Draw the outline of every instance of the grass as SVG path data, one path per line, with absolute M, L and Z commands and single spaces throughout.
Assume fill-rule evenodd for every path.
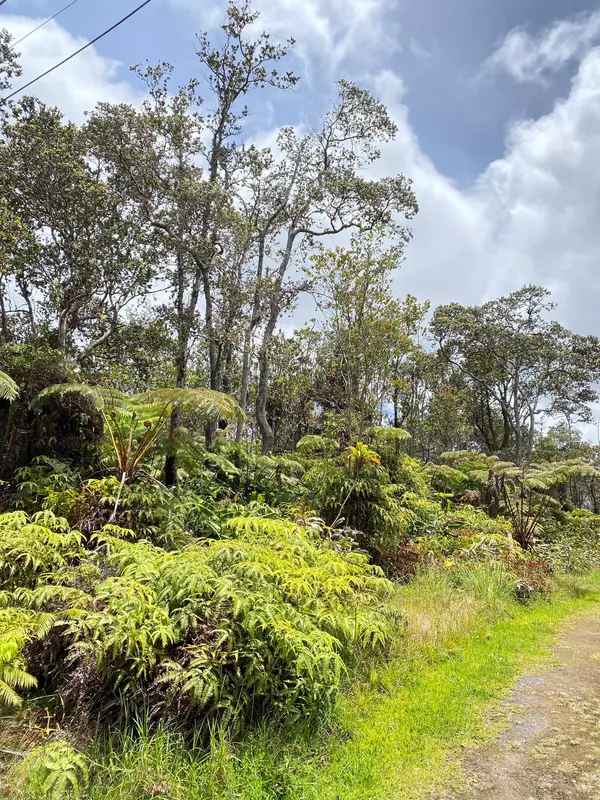
M 431 572 L 419 576 L 407 586 L 399 588 L 390 612 L 398 627 L 395 650 L 386 666 L 365 666 L 361 680 L 347 687 L 332 720 L 327 721 L 318 737 L 297 726 L 292 730 L 264 726 L 250 733 L 241 745 L 233 746 L 217 730 L 209 750 L 186 745 L 180 737 L 163 729 L 151 736 L 144 727 L 133 735 L 122 735 L 91 756 L 91 784 L 81 795 L 86 800 L 260 800 L 414 800 L 460 779 L 458 752 L 490 734 L 485 724 L 486 712 L 508 690 L 518 673 L 542 661 L 562 621 L 594 607 L 600 600 L 600 578 L 561 580 L 551 602 L 538 601 L 524 607 L 514 600 L 511 580 L 501 569 L 483 567 L 451 573 Z M 29 797 L 41 800 L 40 781 L 30 780 Z M 23 784 L 15 787 L 14 797 L 27 798 Z
M 592 606 L 600 600 L 600 582 L 596 579 L 585 582 L 570 580 L 559 586 L 553 602 L 539 601 L 523 607 L 510 599 L 503 574 L 495 570 L 477 570 L 459 577 L 458 590 L 445 576 L 425 575 L 404 589 L 408 634 L 404 648 L 381 673 L 345 697 L 342 703 L 342 723 L 350 738 L 333 746 L 328 767 L 317 776 L 317 796 L 325 800 L 377 800 L 412 800 L 457 780 L 460 772 L 456 751 L 486 736 L 485 711 L 504 694 L 519 672 L 545 656 L 561 621 Z M 430 620 L 428 629 L 423 630 L 423 619 Z

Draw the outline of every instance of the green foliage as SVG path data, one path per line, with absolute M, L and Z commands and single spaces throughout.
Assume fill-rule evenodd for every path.
M 89 781 L 89 766 L 86 756 L 74 748 L 65 739 L 57 739 L 32 750 L 26 757 L 18 771 L 16 783 L 24 798 L 42 797 L 46 800 L 68 800 L 72 798 L 79 800 Z
M 235 400 L 227 395 L 206 388 L 184 389 L 156 389 L 130 396 L 111 388 L 90 386 L 86 384 L 58 384 L 45 389 L 34 399 L 33 408 L 42 409 L 49 400 L 66 398 L 73 395 L 90 399 L 102 417 L 117 475 L 124 482 L 131 482 L 148 456 L 159 443 L 161 436 L 167 436 L 166 452 L 172 452 L 176 445 L 173 426 L 167 431 L 174 412 L 190 413 L 203 422 L 217 422 L 221 419 L 241 419 L 244 415 Z
M 359 442 L 335 458 L 317 461 L 307 472 L 303 478 L 311 499 L 319 513 L 329 525 L 338 525 L 343 519 L 348 527 L 366 534 L 373 543 L 389 549 L 396 548 L 403 538 L 402 515 L 397 486 L 391 483 L 389 475 L 382 465 L 379 454 Z
M 9 375 L 4 372 L 0 371 L 0 400 L 6 400 L 12 403 L 19 395 L 19 389 L 16 383 Z
M 535 547 L 535 553 L 546 561 L 554 571 L 559 572 L 582 574 L 597 569 L 600 563 L 600 517 L 589 511 L 578 509 L 564 514 L 560 514 L 546 523 L 541 536 Z
M 70 525 L 88 534 L 101 529 L 107 524 L 130 530 L 135 538 L 146 539 L 162 546 L 171 547 L 186 543 L 191 536 L 217 535 L 219 529 L 217 508 L 212 500 L 184 487 L 167 488 L 151 476 L 141 475 L 131 483 L 122 485 L 114 476 L 82 480 L 67 464 L 40 456 L 28 467 L 21 468 L 16 474 L 17 481 L 14 502 L 21 509 L 31 512 L 40 506 L 68 520 Z
M 32 513 L 41 507 L 52 508 L 53 504 L 52 498 L 58 493 L 75 488 L 80 482 L 80 476 L 74 472 L 68 463 L 43 456 L 38 456 L 29 465 L 19 468 L 15 473 L 15 489 L 13 502 L 16 507 Z
M 128 731 L 113 734 L 107 741 L 101 739 L 92 746 L 88 757 L 90 778 L 87 789 L 81 794 L 88 800 L 209 800 L 318 800 L 313 785 L 318 767 L 306 759 L 306 748 L 310 748 L 311 730 L 299 723 L 294 728 L 258 726 L 247 733 L 243 742 L 233 742 L 223 728 L 214 730 L 206 747 L 200 741 L 191 741 L 162 723 L 154 727 L 145 719 Z M 47 800 L 40 785 L 30 782 L 29 794 L 23 800 Z M 24 788 L 15 769 L 14 791 L 9 795 L 13 800 L 21 800 Z
M 82 537 L 79 532 L 71 530 L 66 520 L 56 516 L 50 511 L 40 511 L 29 518 L 22 510 L 0 515 L 0 578 L 3 590 L 12 590 L 18 588 L 34 588 L 41 584 L 53 573 L 57 573 L 83 557 Z
M 83 550 L 81 536 L 50 511 L 40 512 L 30 520 L 21 511 L 0 516 L 0 574 L 3 578 L 6 619 L 1 666 L 6 700 L 17 703 L 16 689 L 33 687 L 33 678 L 27 676 L 25 643 L 35 637 L 43 639 L 57 625 L 66 651 L 58 681 L 63 693 L 99 711 L 117 690 L 128 709 L 141 711 L 150 698 L 153 712 L 192 726 L 222 717 L 239 721 L 262 712 L 315 716 L 331 706 L 346 665 L 357 651 L 382 648 L 390 634 L 378 606 L 390 588 L 362 554 L 334 550 L 316 531 L 276 517 L 232 516 L 224 521 L 220 540 L 199 540 L 170 553 L 145 541 L 130 542 L 126 531 L 109 525 L 92 537 L 92 550 Z M 92 568 L 98 562 L 101 568 L 96 574 Z
M 263 455 L 250 446 L 229 441 L 223 437 L 218 437 L 214 451 L 203 450 L 198 456 L 202 464 L 207 468 L 208 484 L 214 489 L 215 481 L 219 484 L 221 492 L 226 495 L 234 494 L 237 498 L 249 501 L 260 500 L 269 504 L 280 505 L 296 501 L 304 492 L 300 480 L 305 471 L 304 459 L 295 453 L 283 455 Z
M 0 596 L 0 707 L 18 707 L 23 703 L 19 692 L 34 689 L 37 684 L 36 678 L 28 672 L 26 661 L 22 654 L 22 650 L 26 643 L 47 634 L 52 625 L 53 619 L 48 615 L 11 607 L 3 608 L 3 604 L 7 599 L 3 592 Z
M 214 503 L 184 489 L 168 489 L 155 480 L 142 476 L 130 484 L 122 485 L 114 476 L 88 480 L 79 487 L 66 489 L 49 495 L 44 505 L 64 515 L 73 524 L 89 533 L 100 530 L 108 523 L 132 531 L 133 538 L 146 539 L 162 546 L 172 548 L 187 543 L 191 536 L 214 535 L 218 530 L 217 514 Z
M 331 455 L 337 450 L 337 442 L 324 436 L 311 434 L 303 437 L 298 441 L 296 447 L 299 453 L 306 456 L 318 454 L 323 455 Z
M 502 616 L 510 606 L 515 596 L 515 578 L 503 564 L 494 562 L 480 565 L 475 568 L 471 566 L 462 566 L 455 577 L 460 586 L 475 597 L 478 601 L 482 603 L 492 618 Z

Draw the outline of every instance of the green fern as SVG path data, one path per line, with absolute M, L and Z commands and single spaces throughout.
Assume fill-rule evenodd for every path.
M 189 389 L 157 389 L 139 394 L 128 396 L 111 388 L 91 386 L 84 384 L 58 384 L 45 389 L 33 400 L 32 409 L 41 410 L 48 399 L 65 397 L 71 394 L 78 394 L 91 399 L 103 420 L 115 463 L 118 477 L 124 482 L 130 483 L 149 454 L 157 447 L 161 436 L 167 435 L 168 441 L 167 449 L 172 450 L 177 443 L 168 432 L 169 422 L 174 411 L 178 409 L 190 413 L 204 422 L 216 422 L 223 418 L 236 420 L 244 417 L 243 412 L 235 400 L 226 394 L 203 388 Z
M 89 772 L 87 759 L 84 754 L 76 750 L 66 740 L 57 740 L 36 748 L 27 755 L 19 769 L 17 780 L 26 791 L 30 791 L 49 800 L 65 800 L 81 798 L 89 780 Z
M 44 613 L 37 613 L 29 610 L 8 605 L 0 609 L 0 705 L 15 707 L 22 705 L 22 699 L 19 692 L 30 690 L 36 687 L 37 681 L 27 670 L 26 661 L 22 654 L 23 647 L 32 640 L 46 636 L 54 625 L 54 616 Z M 5 596 L 3 602 L 8 602 Z
M 12 403 L 16 400 L 19 395 L 19 388 L 13 379 L 9 375 L 4 372 L 0 371 L 0 400 L 6 400 Z

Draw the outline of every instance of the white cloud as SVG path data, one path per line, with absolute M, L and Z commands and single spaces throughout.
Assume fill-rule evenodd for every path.
M 388 106 L 399 127 L 398 139 L 384 149 L 379 175 L 401 171 L 412 178 L 421 210 L 413 223 L 414 239 L 407 248 L 406 261 L 394 284 L 399 296 L 410 292 L 437 305 L 450 302 L 479 303 L 514 291 L 529 282 L 549 288 L 557 305 L 556 316 L 565 325 L 578 333 L 600 335 L 599 311 L 600 296 L 600 48 L 591 50 L 582 60 L 568 96 L 540 119 L 519 121 L 508 132 L 503 156 L 489 164 L 472 186 L 462 190 L 439 171 L 423 151 L 411 127 L 401 81 L 390 72 L 381 72 L 373 86 Z M 595 441 L 598 434 L 595 426 L 582 426 L 583 435 Z
M 509 134 L 505 156 L 492 163 L 476 183 L 476 198 L 484 204 L 486 215 L 494 220 L 494 245 L 506 260 L 504 271 L 498 264 L 495 280 L 497 287 L 511 283 L 511 272 L 516 269 L 526 279 L 555 289 L 564 315 L 572 326 L 583 332 L 600 333 L 597 317 L 597 307 L 600 296 L 600 130 L 600 48 L 590 50 L 581 63 L 568 98 L 557 103 L 553 111 L 537 120 L 523 121 L 513 126 Z
M 48 104 L 60 106 L 66 117 L 74 121 L 81 121 L 84 110 L 91 110 L 99 100 L 111 102 L 136 102 L 138 98 L 131 85 L 119 78 L 119 62 L 101 56 L 95 47 L 91 47 L 38 82 L 25 92 L 33 94 Z M 51 22 L 21 43 L 16 49 L 21 53 L 20 62 L 23 68 L 23 75 L 14 81 L 14 89 L 18 88 L 59 62 L 82 46 L 86 40 L 72 35 L 56 22 Z M 16 41 L 40 24 L 43 20 L 0 13 L 0 28 L 7 28 Z
M 409 48 L 412 54 L 416 57 L 422 59 L 428 60 L 432 58 L 435 53 L 431 50 L 425 47 L 419 40 L 414 38 L 410 38 L 409 43 Z
M 405 263 L 397 279 L 396 288 L 399 294 L 410 292 L 417 295 L 420 300 L 429 299 L 435 304 L 458 299 L 464 302 L 477 302 L 486 291 L 489 276 L 484 253 L 489 250 L 493 237 L 489 222 L 485 216 L 482 204 L 463 192 L 448 178 L 439 172 L 432 161 L 422 150 L 408 119 L 408 109 L 404 102 L 404 86 L 398 76 L 388 70 L 379 74 L 374 81 L 374 91 L 387 106 L 398 125 L 398 134 L 394 142 L 383 147 L 381 160 L 376 167 L 377 175 L 382 176 L 402 172 L 413 180 L 420 211 L 411 225 L 414 237 L 407 250 Z
M 522 28 L 512 29 L 484 65 L 484 74 L 499 70 L 507 71 L 517 82 L 530 82 L 543 81 L 547 75 L 557 71 L 570 61 L 581 58 L 600 37 L 600 11 L 583 15 L 574 19 L 557 21 L 536 36 L 532 36 Z
M 379 175 L 401 171 L 412 178 L 421 210 L 413 223 L 414 239 L 408 247 L 406 263 L 397 280 L 398 293 L 409 291 L 434 302 L 478 302 L 515 290 L 525 283 L 538 283 L 553 291 L 561 320 L 578 332 L 600 334 L 598 307 L 600 300 L 600 94 L 600 48 L 590 51 L 581 64 L 568 98 L 557 103 L 551 112 L 536 120 L 524 120 L 512 126 L 507 136 L 504 155 L 490 164 L 470 188 L 460 189 L 438 170 L 422 150 L 409 122 L 401 81 L 390 72 L 379 73 L 374 88 L 388 106 L 400 128 L 396 141 L 384 148 Z
M 400 129 L 396 141 L 384 148 L 382 162 L 376 167 L 380 175 L 402 172 L 413 179 L 420 210 L 413 224 L 414 238 L 407 249 L 406 262 L 396 282 L 399 295 L 409 291 L 436 304 L 450 302 L 477 303 L 515 290 L 527 282 L 542 285 L 552 290 L 560 320 L 577 332 L 600 334 L 598 315 L 600 290 L 600 47 L 589 49 L 582 57 L 567 98 L 557 102 L 549 113 L 537 119 L 519 121 L 508 129 L 503 156 L 490 163 L 471 186 L 462 189 L 440 171 L 423 151 L 410 123 L 402 82 L 392 72 L 381 72 L 373 84 L 376 93 L 385 101 Z M 600 33 L 600 12 L 573 23 L 555 23 L 553 31 L 569 30 L 580 42 L 589 41 L 597 25 Z M 549 36 L 548 42 L 566 40 Z
M 385 102 L 399 129 L 395 141 L 382 147 L 382 157 L 372 172 L 377 177 L 401 172 L 412 178 L 421 211 L 411 224 L 414 236 L 406 251 L 406 259 L 394 285 L 399 296 L 410 292 L 434 305 L 451 302 L 478 303 L 512 292 L 529 282 L 550 288 L 558 305 L 556 313 L 561 322 L 579 333 L 600 333 L 597 310 L 600 303 L 600 91 L 600 48 L 591 50 L 581 62 L 568 97 L 539 119 L 519 121 L 508 129 L 503 156 L 492 162 L 470 186 L 460 187 L 440 171 L 424 151 L 411 125 L 404 84 L 398 75 L 388 69 L 366 78 L 379 98 Z M 309 312 L 308 301 L 298 313 L 301 319 Z M 262 132 L 261 143 L 268 143 L 268 132 Z

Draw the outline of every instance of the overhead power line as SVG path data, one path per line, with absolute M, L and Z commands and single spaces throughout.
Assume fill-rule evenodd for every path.
M 0 0 L 0 6 L 1 6 L 8 0 Z
M 88 48 L 113 31 L 151 2 L 151 0 L 146 0 L 116 23 L 63 60 L 10 94 L 3 99 L 8 100 L 15 96 L 60 67 Z M 7 1 L 5 0 L 0 0 L 0 5 Z
M 57 17 L 77 2 L 79 0 L 73 0 L 69 4 L 65 6 L 58 11 L 52 16 L 47 19 L 20 39 L 10 45 L 13 49 L 14 47 L 19 44 L 41 28 Z M 4 2 L 7 0 L 3 0 Z

